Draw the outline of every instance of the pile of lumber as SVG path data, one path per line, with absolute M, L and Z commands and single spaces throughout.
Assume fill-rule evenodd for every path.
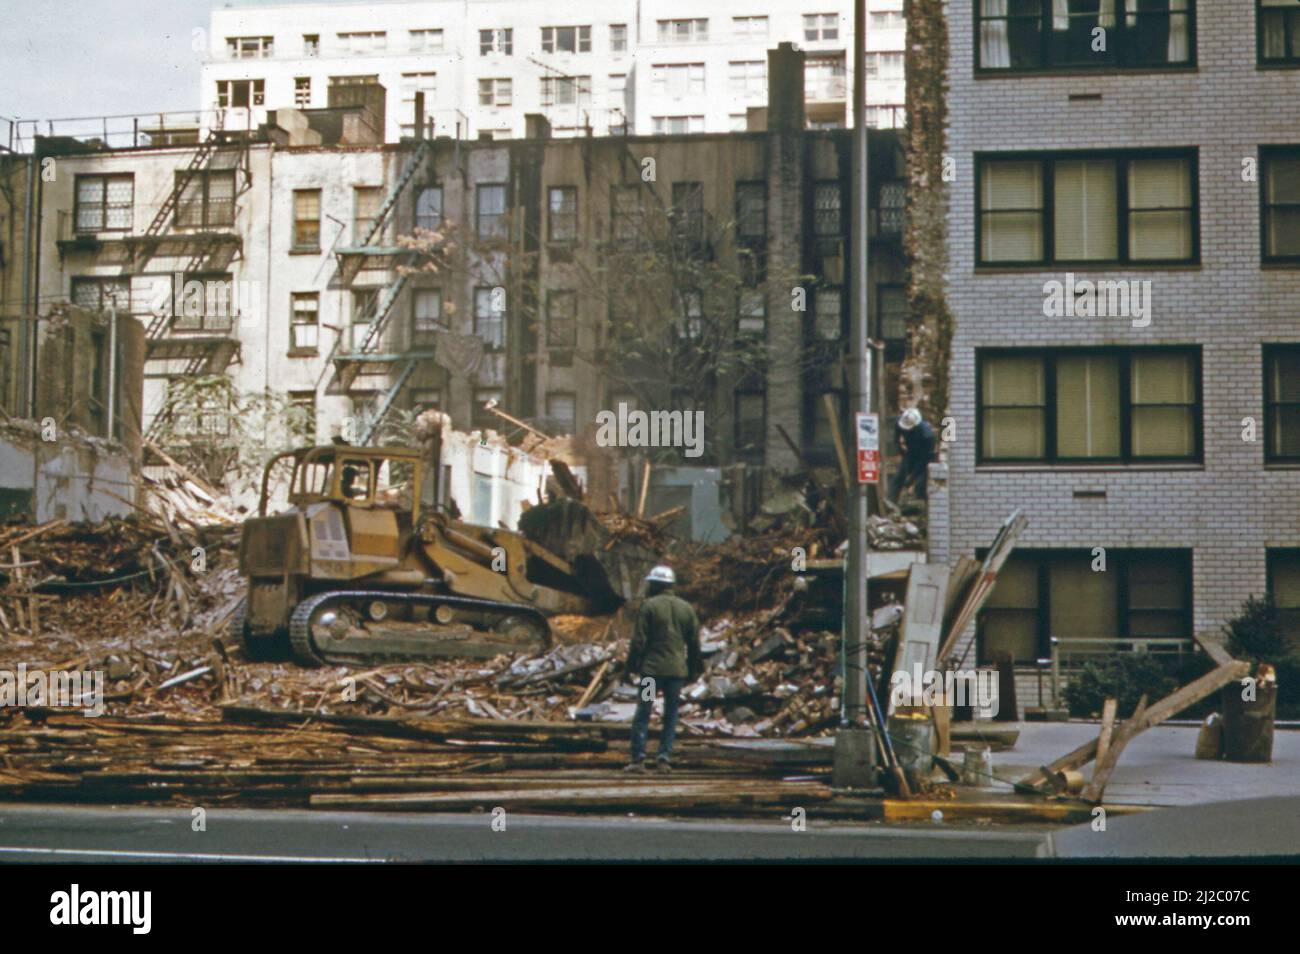
M 171 720 L 90 719 L 54 710 L 0 712 L 0 799 L 68 802 L 259 805 L 347 809 L 454 811 L 495 808 L 537 811 L 649 811 L 675 814 L 778 815 L 795 805 L 811 807 L 832 798 L 819 766 L 800 767 L 800 780 L 782 780 L 787 768 L 728 756 L 714 748 L 683 741 L 676 761 L 689 771 L 671 776 L 629 776 L 619 770 L 627 754 L 621 745 L 612 749 L 607 729 L 597 725 L 410 718 L 322 717 L 300 712 L 231 706 L 215 721 L 181 723 Z

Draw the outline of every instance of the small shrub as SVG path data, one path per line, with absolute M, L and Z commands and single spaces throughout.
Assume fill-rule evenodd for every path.
M 1205 662 L 1195 657 L 1163 657 L 1149 653 L 1135 652 L 1109 657 L 1100 661 L 1089 661 L 1071 678 L 1061 692 L 1072 717 L 1093 717 L 1101 714 L 1106 698 L 1115 698 L 1117 702 L 1117 719 L 1125 719 L 1133 713 L 1141 696 L 1146 694 L 1148 706 L 1205 672 Z

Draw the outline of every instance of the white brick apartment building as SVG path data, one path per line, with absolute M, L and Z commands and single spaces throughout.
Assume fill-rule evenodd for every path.
M 387 141 L 411 134 L 415 93 L 424 92 L 425 110 L 438 135 L 466 138 L 522 136 L 525 113 L 545 114 L 557 137 L 591 129 L 595 133 L 723 132 L 745 128 L 746 110 L 766 103 L 766 50 L 783 41 L 795 42 L 807 53 L 807 95 L 812 123 L 842 127 L 849 119 L 852 5 L 846 2 L 715 0 L 706 7 L 677 0 L 636 3 L 626 0 L 582 0 L 557 6 L 539 0 L 438 0 L 340 5 L 311 3 L 213 9 L 208 56 L 202 70 L 201 103 L 204 110 L 226 109 L 225 128 L 257 127 L 270 108 L 326 106 L 330 84 L 376 80 L 388 90 Z M 880 128 L 902 126 L 904 35 L 901 0 L 871 0 L 868 26 L 869 122 Z
M 1283 608 L 1300 607 L 1300 127 L 1300 4 L 1278 0 L 1171 0 L 1160 2 L 1077 0 L 954 0 L 949 6 L 948 155 L 955 163 L 950 185 L 947 295 L 954 316 L 948 485 L 933 497 L 935 559 L 950 560 L 988 545 L 1005 514 L 1021 506 L 1031 523 L 978 628 L 978 658 L 1009 651 L 1019 663 L 1048 655 L 1050 638 L 1185 637 L 1234 616 L 1245 598 L 1271 585 Z M 1047 317 L 1044 298 L 1073 275 L 1076 315 L 1089 304 L 1083 282 L 1124 282 L 1128 291 L 1150 290 L 1149 313 L 1093 317 Z

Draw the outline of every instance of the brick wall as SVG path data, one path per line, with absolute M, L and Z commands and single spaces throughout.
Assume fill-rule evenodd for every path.
M 1242 181 L 1243 158 L 1256 157 L 1260 144 L 1300 143 L 1300 73 L 1257 69 L 1254 0 L 1198 3 L 1196 67 L 1188 70 L 975 79 L 972 0 L 952 0 L 949 13 L 948 154 L 957 160 L 956 180 L 948 184 L 950 253 L 947 291 L 955 319 L 950 412 L 957 421 L 957 440 L 949 446 L 950 560 L 989 543 L 1009 510 L 1022 506 L 1031 521 L 1021 547 L 1174 547 L 1193 549 L 1194 623 L 1197 630 L 1234 615 L 1243 599 L 1265 588 L 1265 547 L 1300 545 L 1300 471 L 1264 467 L 1262 344 L 1300 341 L 1300 269 L 1260 268 L 1259 183 Z M 1153 309 L 1149 328 L 1133 328 L 1129 319 L 1044 318 L 1043 282 L 1064 279 L 1065 268 L 974 273 L 974 152 L 991 151 L 1195 146 L 1198 150 L 1200 265 L 1175 269 L 1072 269 L 1078 277 L 1151 280 Z M 975 349 L 990 346 L 1167 345 L 1202 346 L 1204 464 L 1179 467 L 980 467 L 975 466 Z M 1242 420 L 1248 416 L 1260 423 L 1257 442 L 1242 441 Z M 1105 490 L 1105 499 L 1073 499 L 1076 489 Z M 1068 101 L 1071 94 L 1101 95 L 1100 101 Z

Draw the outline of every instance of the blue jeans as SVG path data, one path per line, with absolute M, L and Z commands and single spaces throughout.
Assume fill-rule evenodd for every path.
M 897 503 L 904 487 L 911 484 L 915 495 L 919 500 L 926 500 L 928 468 L 929 461 L 912 458 L 904 455 L 900 463 L 899 470 L 893 475 L 889 495 L 890 502 Z
M 680 698 L 680 693 L 687 680 L 679 677 L 644 677 L 654 679 L 655 689 L 662 692 L 664 697 L 663 722 L 659 745 L 658 758 L 665 760 L 670 760 L 677 729 Z M 649 725 L 654 699 L 652 694 L 650 699 L 641 698 L 637 706 L 632 725 L 631 738 L 631 762 L 640 762 L 645 758 Z M 638 688 L 644 691 L 640 683 Z

